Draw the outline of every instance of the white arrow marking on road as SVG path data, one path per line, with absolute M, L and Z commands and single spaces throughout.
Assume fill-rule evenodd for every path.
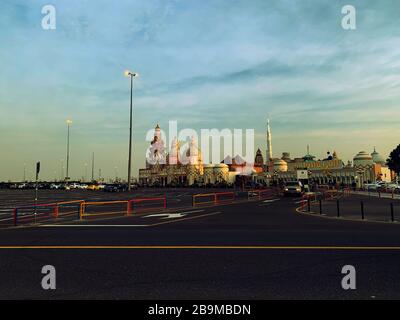
M 157 217 L 164 217 L 161 219 L 171 219 L 180 218 L 186 216 L 186 214 L 178 213 L 167 213 L 163 214 L 154 214 L 145 216 L 142 218 Z
M 277 201 L 281 199 L 269 199 L 267 200 L 262 201 L 264 202 L 264 203 Z

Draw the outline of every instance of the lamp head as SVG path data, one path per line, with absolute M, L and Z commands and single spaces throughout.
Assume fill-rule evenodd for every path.
M 127 69 L 124 73 L 124 75 L 128 77 L 129 76 L 134 77 L 138 77 L 139 75 L 138 73 L 132 72 L 128 70 Z

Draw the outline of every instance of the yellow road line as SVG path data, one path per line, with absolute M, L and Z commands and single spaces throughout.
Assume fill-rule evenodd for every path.
M 184 249 L 194 249 L 201 250 L 207 249 L 230 250 L 362 250 L 385 251 L 400 251 L 400 246 L 278 246 L 280 245 L 274 246 L 244 246 L 234 245 L 230 246 L 194 245 L 18 245 L 12 246 L 0 246 L 0 250 L 13 249 L 134 249 L 155 249 L 159 250 L 166 249 L 171 249 L 175 250 Z

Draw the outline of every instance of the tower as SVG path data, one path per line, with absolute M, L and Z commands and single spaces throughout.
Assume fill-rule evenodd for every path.
M 266 159 L 266 164 L 268 165 L 272 159 L 272 140 L 270 127 L 269 123 L 269 119 L 267 119 L 267 142 Z

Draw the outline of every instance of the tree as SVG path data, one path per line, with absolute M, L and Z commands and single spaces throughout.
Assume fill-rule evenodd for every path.
M 400 143 L 390 154 L 388 159 L 386 160 L 388 165 L 390 169 L 398 174 L 400 174 Z

